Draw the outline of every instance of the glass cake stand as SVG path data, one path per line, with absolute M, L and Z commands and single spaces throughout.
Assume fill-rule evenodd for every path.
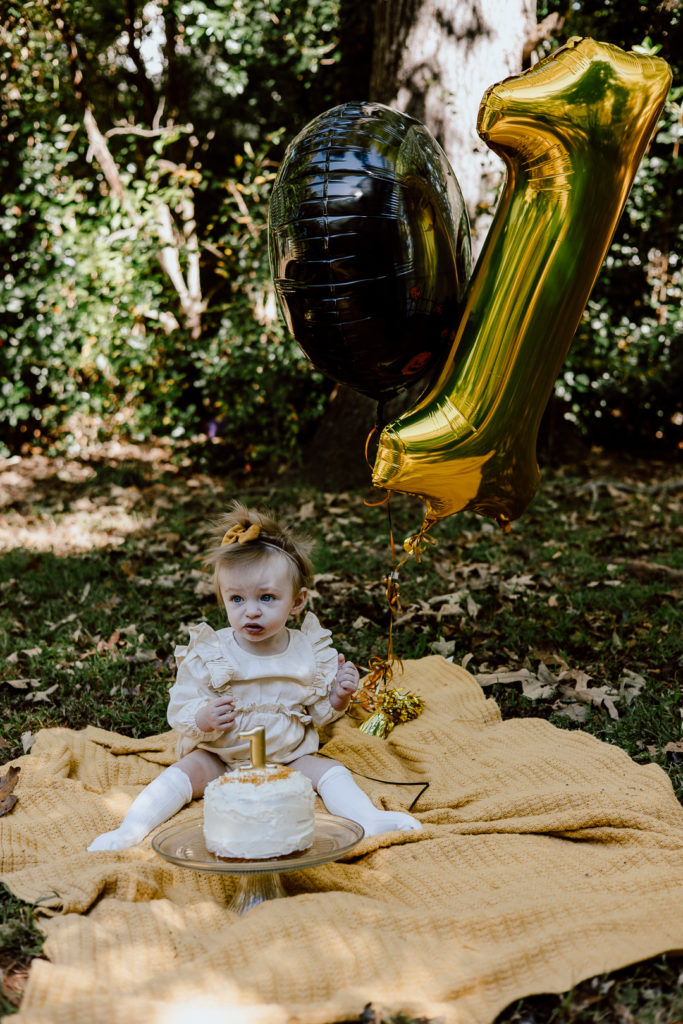
M 238 886 L 227 908 L 240 914 L 266 900 L 287 896 L 280 876 L 286 872 L 304 869 L 336 860 L 353 849 L 364 836 L 363 827 L 348 819 L 322 812 L 316 812 L 313 844 L 305 851 L 275 858 L 252 861 L 219 857 L 206 849 L 203 833 L 203 818 L 198 818 L 181 825 L 171 826 L 158 832 L 152 839 L 152 845 L 156 852 L 172 863 L 199 871 L 238 875 Z

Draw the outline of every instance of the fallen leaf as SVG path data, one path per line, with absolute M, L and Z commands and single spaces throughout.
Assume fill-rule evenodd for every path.
M 589 682 L 592 677 L 582 670 L 576 669 L 566 669 L 560 672 L 559 681 L 565 685 L 567 680 L 573 680 L 578 688 L 584 689 L 587 688 Z
M 559 683 L 559 678 L 547 668 L 546 664 L 544 662 L 540 662 L 536 673 L 539 682 L 552 689 L 556 688 Z
M 207 597 L 215 594 L 215 591 L 213 582 L 207 579 L 199 579 L 194 586 L 194 593 L 199 597 Z
M 490 673 L 478 673 L 475 677 L 480 686 L 484 687 L 499 684 L 508 684 L 516 682 L 523 682 L 535 679 L 529 669 L 521 669 L 519 670 L 501 671 Z
M 319 573 L 314 575 L 314 582 L 316 585 L 319 583 L 333 582 L 339 580 L 340 577 L 333 573 L 328 572 L 324 573 Z
M 101 639 L 97 642 L 96 649 L 99 654 L 116 648 L 116 646 L 120 638 L 121 634 L 120 630 L 116 629 L 111 635 L 108 640 Z
M 455 640 L 440 640 L 430 643 L 430 650 L 435 654 L 447 658 L 453 654 L 455 647 Z
M 683 740 L 678 741 L 673 741 L 668 743 L 662 748 L 664 753 L 683 753 Z
M 522 681 L 522 689 L 523 695 L 532 700 L 543 699 L 551 696 L 555 690 L 555 685 L 544 684 L 537 678 L 533 678 Z
M 147 648 L 136 652 L 125 659 L 127 661 L 131 663 L 145 663 L 157 660 L 158 656 L 156 650 Z
M 62 619 L 55 623 L 47 621 L 49 622 L 45 623 L 52 629 L 56 629 L 61 626 L 77 619 L 77 613 L 71 613 L 71 614 Z
M 501 581 L 501 589 L 507 596 L 515 596 L 521 593 L 526 589 L 535 588 L 535 582 L 532 574 L 523 574 L 510 577 L 509 579 Z
M 599 686 L 591 687 L 587 685 L 584 687 L 576 687 L 574 694 L 579 702 L 585 704 L 593 704 L 597 706 L 604 706 L 612 719 L 617 720 L 619 717 L 615 702 L 619 700 L 619 696 L 612 688 L 605 686 Z
M 9 768 L 7 775 L 0 777 L 0 816 L 10 812 L 17 802 L 18 798 L 13 792 L 15 786 L 21 769 L 15 765 Z
M 658 578 L 677 580 L 683 580 L 683 569 L 681 569 L 658 563 L 653 563 L 643 560 L 625 560 L 624 566 L 630 575 L 634 575 L 638 578 L 647 581 Z
M 462 608 L 458 604 L 448 603 L 443 605 L 438 609 L 437 616 L 437 622 L 440 622 L 444 615 L 451 615 L 462 616 L 465 614 Z
M 39 685 L 39 679 L 21 678 L 16 678 L 18 679 L 2 680 L 6 684 L 18 689 L 27 689 L 29 684 L 32 686 Z
M 634 698 L 639 695 L 641 691 L 647 684 L 646 678 L 630 670 L 625 669 L 622 674 L 619 680 L 618 687 L 620 695 L 625 698 L 627 704 L 630 705 Z
M 356 630 L 360 630 L 372 625 L 372 621 L 362 615 L 361 615 L 356 618 L 352 624 L 352 628 Z
M 27 732 L 22 733 L 21 740 L 23 749 L 25 754 L 30 751 L 35 741 L 35 737 L 33 733 L 29 731 L 25 731 Z
M 57 689 L 59 684 L 55 684 L 46 690 L 34 692 L 25 696 L 26 701 L 35 703 L 48 701 L 48 697 Z
M 545 665 L 551 664 L 555 664 L 565 671 L 569 671 L 569 667 L 566 661 L 558 654 L 554 651 L 548 651 L 533 648 L 530 652 L 531 657 L 540 661 Z

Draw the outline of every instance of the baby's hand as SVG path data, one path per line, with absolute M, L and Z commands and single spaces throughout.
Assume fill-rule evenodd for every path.
M 195 715 L 195 721 L 198 728 L 203 732 L 208 732 L 218 730 L 226 730 L 233 725 L 235 718 L 234 704 L 232 696 L 221 696 L 201 708 Z
M 354 663 L 346 662 L 344 657 L 341 653 L 338 657 L 338 672 L 330 694 L 330 703 L 335 710 L 345 710 L 349 703 L 352 695 L 357 690 L 359 681 L 359 673 Z

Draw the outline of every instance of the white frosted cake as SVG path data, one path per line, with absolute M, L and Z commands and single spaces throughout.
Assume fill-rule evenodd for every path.
M 223 857 L 253 860 L 280 856 L 307 849 L 313 843 L 315 823 L 315 795 L 310 780 L 300 772 L 283 765 L 268 765 L 261 768 L 239 768 L 214 780 L 207 785 L 204 795 L 204 839 L 208 850 Z

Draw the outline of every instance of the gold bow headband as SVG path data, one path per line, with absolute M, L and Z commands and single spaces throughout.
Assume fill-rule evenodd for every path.
M 221 542 L 221 546 L 229 546 L 236 542 L 240 544 L 248 543 L 255 540 L 259 537 L 261 530 L 260 524 L 252 524 L 247 528 L 239 524 L 231 527 L 225 534 Z
M 240 524 L 236 524 L 225 533 L 220 546 L 230 546 L 236 543 L 242 545 L 259 539 L 261 532 L 261 526 L 257 524 L 252 524 L 246 528 Z M 278 552 L 288 558 L 293 564 L 298 572 L 301 572 L 301 568 L 295 557 L 278 544 L 272 541 L 262 539 L 261 544 L 265 547 Z

